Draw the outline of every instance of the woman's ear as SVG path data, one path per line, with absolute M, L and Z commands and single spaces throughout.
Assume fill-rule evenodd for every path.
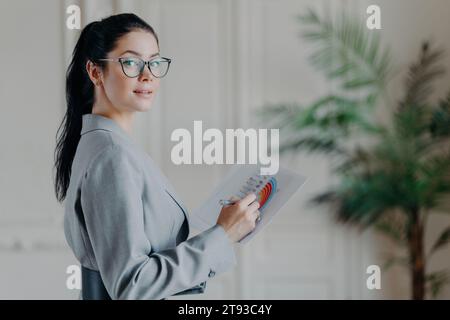
M 89 59 L 86 63 L 86 69 L 89 76 L 89 77 L 95 86 L 97 86 L 101 84 L 102 78 L 102 72 L 101 68 L 90 60 Z

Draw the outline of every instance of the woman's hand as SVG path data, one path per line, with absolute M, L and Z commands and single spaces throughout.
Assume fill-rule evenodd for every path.
M 256 224 L 255 222 L 260 213 L 258 209 L 260 206 L 259 202 L 255 201 L 256 197 L 255 193 L 251 193 L 239 200 L 233 199 L 235 203 L 231 205 L 224 206 L 221 211 L 218 218 L 217 223 L 221 225 L 233 242 L 237 242 L 253 230 Z

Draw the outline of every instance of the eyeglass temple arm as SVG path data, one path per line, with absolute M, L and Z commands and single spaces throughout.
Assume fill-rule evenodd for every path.
M 119 60 L 124 58 L 118 58 L 114 59 L 110 58 L 104 58 L 102 59 L 97 59 L 95 60 L 102 61 L 121 61 Z M 172 59 L 164 57 L 159 57 L 167 60 L 169 61 L 167 62 L 171 62 Z M 150 62 L 154 60 L 155 59 L 151 59 L 151 60 L 146 61 L 142 60 L 145 62 Z

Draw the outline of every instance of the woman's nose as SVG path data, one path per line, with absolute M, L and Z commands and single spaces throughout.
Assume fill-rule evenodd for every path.
M 139 77 L 139 80 L 142 81 L 153 81 L 154 76 L 153 75 L 150 71 L 149 66 L 147 65 L 145 65 L 143 70 Z

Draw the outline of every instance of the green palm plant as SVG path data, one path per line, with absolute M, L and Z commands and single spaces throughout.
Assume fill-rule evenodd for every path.
M 434 253 L 450 242 L 450 226 L 444 229 L 429 252 L 425 252 L 424 241 L 426 222 L 430 215 L 437 212 L 449 212 L 450 178 L 450 94 L 435 105 L 429 102 L 433 83 L 445 70 L 438 64 L 444 53 L 424 42 L 417 61 L 411 64 L 405 84 L 405 93 L 401 101 L 394 104 L 387 98 L 386 89 L 391 79 L 391 55 L 388 49 L 382 49 L 379 35 L 367 30 L 363 22 L 354 22 L 343 15 L 341 19 L 334 23 L 328 18 L 321 18 L 311 9 L 299 17 L 305 32 L 301 35 L 317 48 L 311 56 L 311 63 L 324 73 L 337 86 L 335 91 L 307 106 L 291 104 L 265 105 L 260 116 L 271 125 L 280 128 L 281 137 L 280 152 L 304 152 L 324 154 L 333 160 L 333 172 L 338 178 L 338 183 L 311 199 L 313 205 L 323 204 L 330 205 L 334 210 L 338 221 L 357 225 L 363 229 L 373 227 L 387 235 L 408 251 L 408 257 L 396 257 L 385 264 L 386 268 L 396 263 L 407 265 L 412 276 L 412 299 L 424 299 L 428 289 L 431 297 L 436 297 L 442 287 L 450 279 L 447 270 L 430 273 L 426 272 L 426 263 Z M 382 104 L 387 106 L 391 117 L 389 121 L 375 121 L 375 109 Z

